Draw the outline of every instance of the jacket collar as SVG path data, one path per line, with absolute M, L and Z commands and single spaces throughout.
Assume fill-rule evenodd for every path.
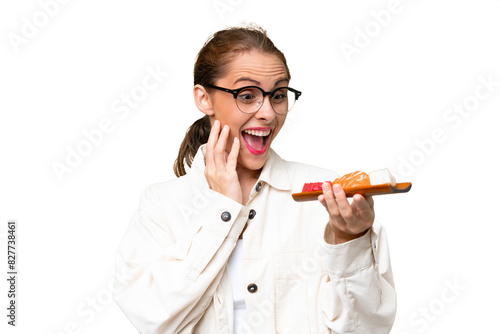
M 271 147 L 260 175 L 259 180 L 265 182 L 270 185 L 270 186 L 279 190 L 291 190 L 291 187 L 286 167 L 285 166 L 285 161 L 281 159 L 281 158 Z M 191 170 L 187 173 L 193 181 L 191 186 L 196 187 L 200 185 L 208 186 L 204 173 L 205 166 L 206 144 L 202 144 L 198 150 L 193 160 Z
M 285 166 L 285 161 L 281 159 L 279 155 L 271 148 L 270 149 L 267 158 L 260 176 L 259 180 L 263 181 L 267 183 L 271 186 L 279 190 L 291 190 L 291 187 L 289 179 L 287 170 Z

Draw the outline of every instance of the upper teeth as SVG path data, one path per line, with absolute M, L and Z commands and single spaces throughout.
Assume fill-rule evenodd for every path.
M 244 130 L 244 132 L 255 136 L 267 136 L 269 135 L 271 131 L 270 129 L 265 129 L 267 130 Z

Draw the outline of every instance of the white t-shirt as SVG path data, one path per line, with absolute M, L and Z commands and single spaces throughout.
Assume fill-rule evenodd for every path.
M 243 239 L 239 239 L 228 261 L 228 269 L 230 274 L 232 285 L 234 305 L 234 334 L 240 334 L 244 333 L 242 329 L 244 328 L 248 328 L 247 319 L 245 299 L 245 288 L 242 275 L 243 270 L 242 263 Z

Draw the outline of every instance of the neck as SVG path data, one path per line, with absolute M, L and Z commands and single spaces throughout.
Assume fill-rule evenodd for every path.
M 240 184 L 250 180 L 257 180 L 259 177 L 262 170 L 262 168 L 258 170 L 250 170 L 246 168 L 238 166 L 237 165 L 236 170 Z
M 245 205 L 248 203 L 250 193 L 252 189 L 259 177 L 261 172 L 262 168 L 258 170 L 251 170 L 241 167 L 237 167 L 236 170 L 237 170 L 238 178 L 241 187 L 242 193 L 242 204 Z

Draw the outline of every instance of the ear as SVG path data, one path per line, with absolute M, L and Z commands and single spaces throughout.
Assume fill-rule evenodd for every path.
M 214 112 L 212 108 L 212 101 L 209 95 L 204 87 L 198 84 L 196 86 L 195 84 L 193 91 L 195 103 L 197 107 L 199 110 L 207 115 L 212 116 L 214 115 Z

